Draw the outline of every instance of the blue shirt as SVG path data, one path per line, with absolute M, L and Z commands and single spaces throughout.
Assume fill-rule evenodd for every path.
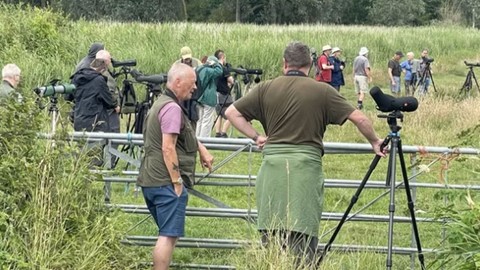
M 411 64 L 407 59 L 400 64 L 400 68 L 401 66 L 402 70 L 405 70 L 405 78 L 403 78 L 407 81 L 412 80 L 412 66 Z

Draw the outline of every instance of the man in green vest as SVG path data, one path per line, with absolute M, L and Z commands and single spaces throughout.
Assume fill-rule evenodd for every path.
M 196 152 L 199 151 L 201 165 L 212 170 L 213 157 L 201 143 L 197 141 L 193 124 L 180 104 L 190 98 L 195 90 L 196 75 L 191 67 L 182 63 L 175 63 L 168 72 L 166 93 L 158 97 L 146 117 L 143 130 L 144 142 L 144 153 L 137 182 L 141 188 L 148 208 L 159 228 L 159 236 L 153 252 L 154 270 L 168 270 L 177 238 L 184 236 L 185 215 L 188 198 L 186 187 L 192 187 L 194 182 L 194 175 Z
M 3 102 L 9 99 L 13 99 L 18 102 L 22 102 L 23 98 L 21 94 L 16 89 L 20 81 L 20 76 L 21 70 L 17 65 L 13 64 L 8 64 L 3 67 L 2 72 L 2 83 L 0 86 L 0 102 Z
M 263 161 L 256 180 L 256 200 L 258 212 L 258 228 L 262 234 L 262 243 L 269 244 L 279 243 L 282 249 L 288 247 L 297 257 L 296 263 L 303 262 L 310 265 L 316 265 L 316 251 L 318 244 L 318 236 L 323 204 L 324 178 L 322 169 L 323 137 L 327 125 L 331 124 L 342 125 L 347 119 L 353 122 L 371 144 L 375 153 L 381 156 L 386 156 L 380 149 L 383 140 L 377 137 L 372 127 L 372 123 L 363 113 L 352 106 L 331 85 L 318 83 L 307 75 L 312 61 L 308 46 L 300 42 L 291 42 L 284 51 L 283 76 L 261 83 L 247 95 L 237 101 L 227 109 L 226 116 L 239 131 L 255 141 L 258 146 L 263 149 Z M 248 121 L 257 120 L 264 126 L 265 136 L 260 135 Z

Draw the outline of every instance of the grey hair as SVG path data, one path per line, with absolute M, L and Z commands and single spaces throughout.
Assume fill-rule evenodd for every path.
M 15 64 L 8 64 L 4 66 L 2 70 L 2 77 L 5 78 L 12 78 L 15 76 L 19 76 L 21 73 L 21 71 L 19 67 Z
M 297 41 L 293 41 L 287 45 L 284 51 L 284 55 L 283 56 L 289 67 L 294 68 L 301 68 L 310 67 L 312 59 L 310 53 L 310 48 L 305 44 L 301 42 Z
M 183 63 L 176 63 L 171 66 L 171 67 L 168 72 L 167 79 L 167 88 L 171 89 L 172 84 L 176 79 L 180 78 L 182 79 L 186 77 L 189 73 L 189 72 L 193 72 L 193 70 L 190 66 Z

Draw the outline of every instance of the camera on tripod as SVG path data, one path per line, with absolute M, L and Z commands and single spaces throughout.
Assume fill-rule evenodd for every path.
M 247 69 L 242 67 L 244 66 L 240 66 L 236 68 L 233 68 L 230 64 L 226 64 L 227 68 L 228 68 L 229 72 L 234 73 L 238 75 L 242 75 L 244 84 L 246 84 L 250 83 L 250 79 L 249 75 L 256 75 L 254 81 L 255 83 L 259 83 L 261 80 L 261 75 L 263 74 L 263 70 L 261 69 Z
M 480 62 L 474 63 L 470 63 L 465 60 L 464 62 L 466 66 L 471 67 L 480 67 Z
M 157 74 L 149 75 L 145 75 L 139 71 L 134 69 L 133 68 L 130 72 L 130 73 L 135 80 L 136 82 L 143 83 L 147 85 L 147 90 L 155 95 L 161 94 L 162 90 L 162 89 L 161 85 L 167 82 L 168 76 L 166 73 Z
M 313 61 L 316 62 L 318 60 L 318 56 L 315 48 L 311 47 L 313 48 L 310 48 L 310 50 L 311 56 Z
M 434 62 L 434 58 L 425 58 L 424 60 L 425 64 L 432 64 L 430 63 Z
M 48 85 L 44 86 L 40 86 L 33 89 L 34 92 L 40 97 L 50 97 L 55 95 L 56 94 L 70 94 L 74 92 L 76 88 L 75 85 L 68 83 L 59 84 L 60 80 L 58 79 L 53 79 Z

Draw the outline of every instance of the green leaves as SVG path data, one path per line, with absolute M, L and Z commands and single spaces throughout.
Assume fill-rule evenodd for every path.
M 447 267 L 447 269 L 451 269 L 472 270 L 477 269 L 480 265 L 480 206 L 474 202 L 478 200 L 478 196 L 472 196 L 468 191 L 463 200 L 465 204 L 463 209 L 454 208 L 453 205 L 440 208 L 437 214 L 440 217 L 446 217 L 447 221 L 445 225 L 447 238 L 440 249 L 437 257 L 433 265 L 437 269 L 442 269 L 442 267 Z

